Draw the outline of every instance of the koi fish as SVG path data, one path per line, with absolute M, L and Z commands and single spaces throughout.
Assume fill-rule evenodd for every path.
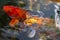
M 9 18 L 10 16 L 12 20 L 10 21 L 9 25 L 12 26 L 13 26 L 20 21 L 24 21 L 26 18 L 26 16 L 27 10 L 20 8 L 13 6 L 5 5 L 7 6 L 3 6 L 3 10 L 7 13 L 5 14 L 8 14 Z

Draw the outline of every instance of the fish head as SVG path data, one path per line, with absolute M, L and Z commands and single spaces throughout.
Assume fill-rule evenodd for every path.
M 11 7 L 9 6 L 3 6 L 3 10 L 6 12 L 11 12 Z

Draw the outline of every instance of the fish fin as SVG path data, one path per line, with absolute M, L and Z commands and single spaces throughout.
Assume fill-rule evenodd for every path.
M 14 18 L 10 21 L 9 26 L 14 27 L 17 23 L 18 25 L 19 20 L 15 18 Z

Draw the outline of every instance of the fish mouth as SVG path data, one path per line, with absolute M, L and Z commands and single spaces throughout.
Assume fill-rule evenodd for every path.
M 10 7 L 9 9 L 8 6 L 3 6 L 3 10 L 6 12 L 10 11 Z

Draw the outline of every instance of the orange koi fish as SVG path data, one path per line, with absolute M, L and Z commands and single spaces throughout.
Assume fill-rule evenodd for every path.
M 26 16 L 27 10 L 20 8 L 13 6 L 5 5 L 7 6 L 3 6 L 3 10 L 7 13 L 9 17 L 11 17 L 12 20 L 10 21 L 9 25 L 12 26 L 13 26 L 20 21 L 24 21 L 26 18 Z

